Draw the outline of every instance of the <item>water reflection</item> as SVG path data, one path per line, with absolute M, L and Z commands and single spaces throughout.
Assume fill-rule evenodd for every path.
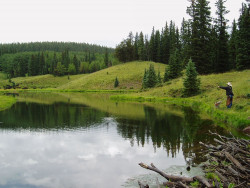
M 37 103 L 27 101 L 40 99 L 32 96 L 25 102 L 19 102 L 9 109 L 0 113 L 1 126 L 0 131 L 0 187 L 99 187 L 120 187 L 128 178 L 147 173 L 136 164 L 140 162 L 154 163 L 164 169 L 174 166 L 183 166 L 187 163 L 199 163 L 201 159 L 199 141 L 211 143 L 213 139 L 206 134 L 208 130 L 215 130 L 223 134 L 223 130 L 213 126 L 213 122 L 201 118 L 198 113 L 188 108 L 178 109 L 167 106 L 141 104 L 119 103 L 108 101 L 104 98 L 94 96 L 95 100 L 91 96 L 77 95 L 81 99 L 71 98 L 60 95 L 55 102 L 45 103 Z

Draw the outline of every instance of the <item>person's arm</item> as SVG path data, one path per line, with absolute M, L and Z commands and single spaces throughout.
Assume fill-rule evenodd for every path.
M 219 88 L 227 90 L 229 88 L 227 87 L 217 86 L 219 87 Z

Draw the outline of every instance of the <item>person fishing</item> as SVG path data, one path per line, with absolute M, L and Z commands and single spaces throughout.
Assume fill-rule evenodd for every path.
M 227 84 L 227 87 L 218 86 L 218 88 L 225 89 L 226 91 L 227 99 L 226 104 L 227 108 L 231 108 L 232 107 L 233 97 L 234 95 L 232 89 L 232 85 L 229 81 Z

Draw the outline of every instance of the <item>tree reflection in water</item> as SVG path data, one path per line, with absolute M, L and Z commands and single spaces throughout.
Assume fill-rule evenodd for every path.
M 201 119 L 198 112 L 186 107 L 182 107 L 183 116 L 179 116 L 167 111 L 161 111 L 151 106 L 143 105 L 145 115 L 144 118 L 130 118 L 118 115 L 114 116 L 117 123 L 117 133 L 126 139 L 129 139 L 132 147 L 136 144 L 143 147 L 147 142 L 147 144 L 152 141 L 155 153 L 158 148 L 162 147 L 166 150 L 168 157 L 175 157 L 182 150 L 186 161 L 190 163 L 200 163 L 203 159 L 204 153 L 199 153 L 203 149 L 199 144 L 200 141 L 207 143 L 213 143 L 213 137 L 207 134 L 209 130 L 215 131 L 224 134 L 220 128 L 213 126 L 213 122 L 211 120 Z M 91 129 L 97 126 L 109 126 L 105 123 L 102 123 L 105 118 L 110 116 L 110 113 L 92 108 L 88 106 L 80 104 L 73 104 L 69 101 L 68 103 L 58 102 L 51 104 L 42 104 L 21 102 L 16 104 L 10 109 L 0 113 L 0 119 L 5 123 L 1 125 L 1 129 L 9 129 L 16 130 L 20 129 L 41 130 L 45 131 L 48 130 L 60 130 Z

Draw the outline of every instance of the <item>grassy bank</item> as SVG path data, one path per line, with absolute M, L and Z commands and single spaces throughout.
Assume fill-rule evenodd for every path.
M 4 110 L 11 107 L 16 101 L 16 99 L 12 97 L 5 96 L 1 96 L 0 94 L 0 102 L 1 100 L 0 105 L 0 111 Z
M 238 128 L 242 129 L 250 124 L 249 115 L 249 111 L 244 113 L 245 112 L 241 113 L 235 110 L 228 109 L 226 110 L 222 108 L 223 109 L 218 109 L 201 101 L 189 98 L 170 98 L 162 97 L 164 98 L 158 97 L 145 97 L 141 96 L 125 95 L 118 95 L 114 96 L 111 96 L 111 99 L 121 101 L 128 101 L 149 102 L 155 102 L 172 104 L 176 104 L 182 106 L 187 106 L 191 107 L 196 110 L 198 110 L 202 113 L 205 113 L 218 123 L 222 122 L 233 127 L 234 128 Z
M 249 81 L 250 70 L 229 72 L 221 74 L 213 74 L 200 76 L 201 82 L 201 93 L 196 96 L 188 98 L 182 98 L 183 77 L 178 78 L 162 84 L 162 86 L 146 90 L 141 90 L 142 84 L 142 80 L 145 68 L 149 68 L 149 65 L 153 63 L 156 71 L 160 71 L 162 77 L 163 77 L 166 65 L 158 63 L 148 62 L 129 62 L 131 63 L 122 64 L 115 66 L 90 74 L 76 75 L 72 76 L 56 77 L 49 75 L 19 78 L 14 78 L 11 80 L 18 84 L 22 87 L 30 88 L 27 90 L 10 90 L 7 92 L 19 92 L 23 91 L 36 92 L 126 92 L 130 91 L 129 94 L 121 95 L 112 98 L 119 100 L 146 101 L 169 102 L 177 104 L 193 106 L 195 108 L 199 108 L 202 112 L 206 113 L 214 119 L 232 126 L 241 128 L 250 124 L 249 115 L 250 117 L 250 104 L 249 100 L 250 90 L 250 79 Z M 230 81 L 233 85 L 234 99 L 232 109 L 226 109 L 226 97 L 225 90 L 219 89 L 218 85 L 224 86 Z M 0 88 L 9 83 L 4 74 L 0 74 Z M 114 88 L 114 81 L 116 76 L 121 84 L 116 88 Z M 219 108 L 215 108 L 214 103 L 220 101 L 222 102 Z M 6 90 L 1 90 L 2 92 L 6 92 Z
M 114 96 L 113 99 L 118 100 L 146 101 L 167 102 L 183 105 L 188 105 L 197 108 L 201 111 L 206 113 L 214 119 L 221 122 L 224 122 L 233 127 L 242 128 L 250 124 L 250 104 L 249 100 L 250 88 L 250 79 L 249 81 L 250 70 L 239 72 L 230 72 L 222 74 L 215 74 L 200 76 L 201 82 L 201 93 L 196 96 L 188 98 L 182 98 L 183 79 L 182 77 L 171 81 L 167 83 L 163 84 L 163 87 L 159 87 L 131 94 L 120 96 Z M 233 85 L 234 99 L 232 109 L 227 109 L 225 104 L 226 102 L 226 97 L 225 90 L 220 89 L 216 86 L 224 86 L 230 81 Z M 222 102 L 219 108 L 215 108 L 214 103 L 220 101 Z

